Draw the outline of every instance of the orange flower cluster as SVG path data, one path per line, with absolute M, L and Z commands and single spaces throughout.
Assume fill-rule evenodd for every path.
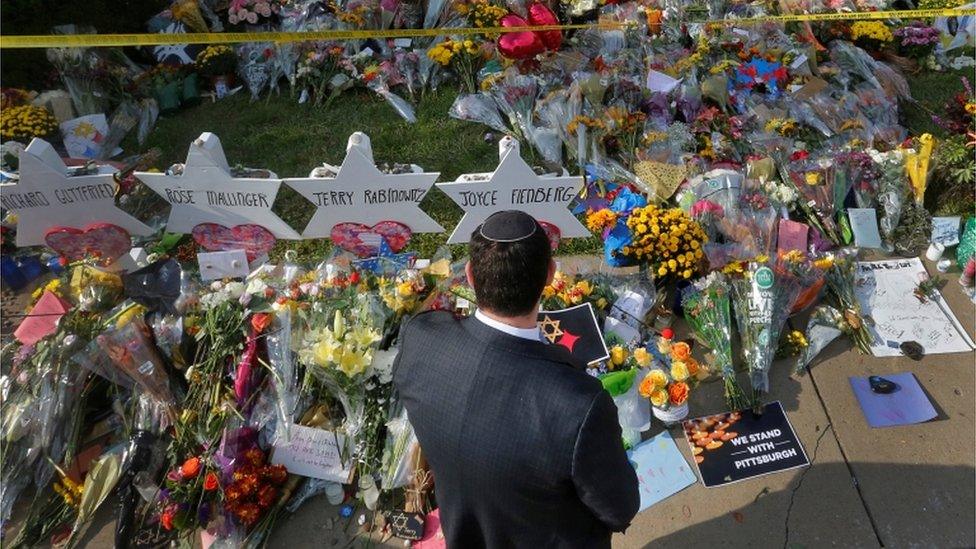
M 243 457 L 244 464 L 233 472 L 233 482 L 224 489 L 225 508 L 246 527 L 254 525 L 263 514 L 278 501 L 279 488 L 287 479 L 288 472 L 284 466 L 267 464 L 264 452 L 258 448 L 253 448 L 244 452 Z

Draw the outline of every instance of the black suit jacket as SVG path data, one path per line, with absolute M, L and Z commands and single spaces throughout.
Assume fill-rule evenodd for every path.
M 434 475 L 435 491 L 447 545 L 452 548 L 565 547 L 609 547 L 612 531 L 623 531 L 639 509 L 638 478 L 623 449 L 616 408 L 610 396 L 563 347 L 514 337 L 487 326 L 474 317 L 459 321 L 446 312 L 420 314 L 404 327 L 393 380 Z

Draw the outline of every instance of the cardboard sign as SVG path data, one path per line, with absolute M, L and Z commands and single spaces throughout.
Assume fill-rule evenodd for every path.
M 932 420 L 938 415 L 931 402 L 912 373 L 905 373 L 880 376 L 897 385 L 894 392 L 887 394 L 876 393 L 871 389 L 869 379 L 865 377 L 849 377 L 850 383 L 868 423 L 873 428 L 914 424 Z
M 953 217 L 932 217 L 932 233 L 930 241 L 933 243 L 940 243 L 947 247 L 953 246 L 959 243 L 959 231 L 961 218 L 957 216 Z
M 520 210 L 534 217 L 538 221 L 548 223 L 558 228 L 561 238 L 590 237 L 590 233 L 568 209 L 568 205 L 576 198 L 585 182 L 581 176 L 538 176 L 521 157 L 518 142 L 510 137 L 506 137 L 499 141 L 499 164 L 492 174 L 464 174 L 453 182 L 436 185 L 466 212 L 447 242 L 451 244 L 468 242 L 472 233 L 487 217 L 496 212 L 506 210 Z
M 91 159 L 98 158 L 102 152 L 103 145 L 109 132 L 109 126 L 104 114 L 91 114 L 60 123 L 60 127 L 64 145 L 69 157 Z
M 557 311 L 540 311 L 538 315 L 538 324 L 543 335 L 549 343 L 564 346 L 574 357 L 587 364 L 609 359 L 609 354 L 590 302 Z
M 290 473 L 345 484 L 350 483 L 353 472 L 353 463 L 348 457 L 344 465 L 341 453 L 344 443 L 344 437 L 332 431 L 292 424 L 290 432 L 290 442 L 275 444 L 271 463 L 284 465 Z
M 240 225 L 260 225 L 280 239 L 301 239 L 300 235 L 271 211 L 282 180 L 274 178 L 232 178 L 219 138 L 208 131 L 191 143 L 182 175 L 169 175 L 162 173 L 136 172 L 135 176 L 172 205 L 165 230 L 174 233 L 191 233 L 198 224 L 213 223 L 229 227 Z
M 28 315 L 21 323 L 14 333 L 16 339 L 24 345 L 32 345 L 56 331 L 58 322 L 71 308 L 70 303 L 66 302 L 50 291 L 45 291 Z
M 675 442 L 669 431 L 664 431 L 634 447 L 628 454 L 631 463 L 634 467 L 638 477 L 640 494 L 640 512 L 695 483 L 697 479 L 689 465 L 676 447 Z
M 245 250 L 232 250 L 228 251 L 199 253 L 197 256 L 201 280 L 216 280 L 226 278 L 246 278 L 250 272 L 247 256 Z
M 882 248 L 881 239 L 878 227 L 876 210 L 873 208 L 849 208 L 847 211 L 851 229 L 854 234 L 855 245 L 864 248 Z
M 604 326 L 604 334 L 613 334 L 620 338 L 625 344 L 632 347 L 640 344 L 641 338 L 639 331 L 623 321 L 608 315 L 605 321 Z
M 777 248 L 778 252 L 788 252 L 792 250 L 806 251 L 807 247 L 809 228 L 806 224 L 786 219 L 780 219 L 778 227 L 778 237 Z
M 898 344 L 907 341 L 916 341 L 922 346 L 925 354 L 969 352 L 976 346 L 937 290 L 934 297 L 922 301 L 913 296 L 917 284 L 928 276 L 924 266 L 919 258 L 858 262 L 856 275 L 855 294 L 861 306 L 863 315 L 872 317 L 874 324 L 868 327 L 874 337 L 871 347 L 872 355 L 880 357 L 903 356 Z
M 703 417 L 683 422 L 686 437 L 692 449 L 702 482 L 707 487 L 714 487 L 808 465 L 809 461 L 780 403 L 774 402 L 766 405 L 762 414 L 758 416 L 749 410 Z
M 57 226 L 79 228 L 94 223 L 116 224 L 134 235 L 147 236 L 153 233 L 152 229 L 120 209 L 115 204 L 115 184 L 113 176 L 116 170 L 108 166 L 99 167 L 98 173 L 89 175 L 68 176 L 68 168 L 51 145 L 46 141 L 35 138 L 19 155 L 20 178 L 18 183 L 0 184 L 0 206 L 18 215 L 16 246 L 45 246 L 45 236 L 49 229 Z
M 634 329 L 638 331 L 645 316 L 652 306 L 654 301 L 653 297 L 631 290 L 625 290 L 620 293 L 618 297 L 611 307 L 609 316 L 617 319 L 632 327 Z
M 356 223 L 372 226 L 384 221 L 390 221 L 403 224 L 415 233 L 441 233 L 445 229 L 419 208 L 421 202 L 438 177 L 440 173 L 426 173 L 384 174 L 374 164 L 369 139 L 366 135 L 358 132 L 350 136 L 345 157 L 335 177 L 285 178 L 284 183 L 295 190 L 313 204 L 315 212 L 302 233 L 302 238 L 329 238 L 334 226 L 341 223 Z

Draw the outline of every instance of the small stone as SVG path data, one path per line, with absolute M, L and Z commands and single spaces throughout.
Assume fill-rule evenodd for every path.
M 898 385 L 880 376 L 870 376 L 868 381 L 873 392 L 881 394 L 890 394 L 897 390 Z
M 495 139 L 494 133 L 490 132 L 486 132 L 483 137 L 483 139 L 486 144 L 490 144 L 494 143 Z

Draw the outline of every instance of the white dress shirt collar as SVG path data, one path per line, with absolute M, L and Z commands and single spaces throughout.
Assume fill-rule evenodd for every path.
M 474 317 L 487 326 L 510 335 L 521 338 L 534 341 L 542 341 L 541 332 L 538 327 L 532 328 L 521 328 L 509 325 L 489 317 L 480 310 L 476 310 Z

